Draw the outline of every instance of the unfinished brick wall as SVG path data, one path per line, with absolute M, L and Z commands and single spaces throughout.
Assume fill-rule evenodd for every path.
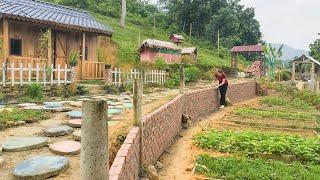
M 144 130 L 144 142 L 143 147 L 144 163 L 145 165 L 154 163 L 161 155 L 168 146 L 173 142 L 175 137 L 181 132 L 181 118 L 183 113 L 186 113 L 190 118 L 195 119 L 216 109 L 219 105 L 219 98 L 218 89 L 213 87 L 195 91 L 177 96 L 177 97 L 143 118 Z M 138 179 L 139 168 L 139 128 L 135 127 L 134 126 L 128 135 L 124 143 L 119 150 L 110 170 L 110 180 L 134 180 Z M 227 96 L 233 102 L 238 102 L 252 98 L 256 96 L 256 82 L 247 82 L 243 83 L 230 85 Z

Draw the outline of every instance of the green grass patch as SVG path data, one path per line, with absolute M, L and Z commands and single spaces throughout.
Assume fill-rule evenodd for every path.
M 199 134 L 194 137 L 194 141 L 197 146 L 205 149 L 216 150 L 222 152 L 238 153 L 249 156 L 276 155 L 294 155 L 298 159 L 304 161 L 320 161 L 320 137 L 306 138 L 300 136 L 288 135 L 276 133 L 263 133 L 251 131 L 220 131 L 212 130 L 207 132 Z
M 258 116 L 264 118 L 276 118 L 294 120 L 313 120 L 317 121 L 320 119 L 318 115 L 313 114 L 306 112 L 298 112 L 300 111 L 294 112 L 288 112 L 272 110 L 253 109 L 251 108 L 237 108 L 233 113 L 237 115 L 244 116 Z
M 17 109 L 14 109 L 10 110 L 4 110 L 0 112 L 0 123 L 4 124 L 5 123 L 8 121 L 27 121 L 34 122 L 46 119 L 50 118 L 49 117 L 49 116 L 45 111 L 27 110 Z
M 271 106 L 283 106 L 288 108 L 299 109 L 307 110 L 308 109 L 312 109 L 312 106 L 311 106 L 306 102 L 300 99 L 294 98 L 296 99 L 290 99 L 278 96 L 266 96 L 261 99 L 261 103 Z
M 251 159 L 232 157 L 221 157 L 217 158 L 211 157 L 207 155 L 200 155 L 197 159 L 197 163 L 196 172 L 207 176 L 211 178 L 228 179 L 235 179 L 256 180 L 258 179 L 263 180 L 267 179 L 270 180 L 283 179 L 287 180 L 306 179 L 319 179 L 320 167 L 319 165 L 313 165 L 305 166 L 298 162 L 296 162 L 291 165 L 289 165 L 280 161 L 267 161 L 260 159 Z

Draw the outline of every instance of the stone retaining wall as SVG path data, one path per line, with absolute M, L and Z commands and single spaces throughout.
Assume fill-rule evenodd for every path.
M 177 97 L 143 118 L 144 129 L 143 133 L 144 137 L 144 142 L 143 157 L 145 165 L 154 163 L 161 155 L 168 146 L 173 142 L 175 137 L 181 132 L 181 119 L 183 113 L 189 116 L 192 120 L 195 120 L 202 116 L 211 112 L 219 106 L 219 94 L 216 88 L 213 87 L 195 91 L 177 96 Z M 139 169 L 140 169 L 139 164 L 139 127 L 133 127 L 117 154 L 109 172 L 110 173 L 109 180 L 133 180 L 138 179 Z M 252 81 L 253 82 L 247 82 L 230 85 L 227 96 L 231 102 L 240 102 L 255 97 L 257 90 L 256 82 Z

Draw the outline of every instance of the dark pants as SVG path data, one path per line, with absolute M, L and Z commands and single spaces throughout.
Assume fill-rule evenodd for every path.
M 226 103 L 226 94 L 228 86 L 229 85 L 225 84 L 219 87 L 221 97 L 220 100 L 220 105 L 224 105 L 225 107 Z

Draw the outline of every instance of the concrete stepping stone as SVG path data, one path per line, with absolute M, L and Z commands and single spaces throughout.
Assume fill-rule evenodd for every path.
M 45 137 L 10 137 L 12 138 L 8 138 L 3 144 L 2 142 L 2 147 L 3 151 L 9 152 L 13 152 L 29 150 L 43 147 L 43 146 L 47 145 L 47 140 L 49 140 Z
M 49 150 L 53 153 L 59 155 L 76 155 L 80 153 L 81 149 L 81 144 L 77 141 L 73 141 L 69 140 L 67 141 L 63 141 L 52 144 L 49 146 Z
M 51 127 L 50 127 L 44 130 L 45 137 L 46 136 L 50 137 L 54 137 L 61 136 L 70 134 L 75 130 L 72 127 L 65 125 L 59 125 Z
M 46 108 L 56 108 L 61 107 L 64 105 L 60 102 L 44 102 L 45 109 Z
M 74 101 L 76 102 L 72 102 L 71 101 L 70 106 L 77 107 L 82 107 L 82 101 Z
M 57 112 L 66 112 L 71 111 L 73 110 L 69 107 L 44 107 L 45 112 L 46 111 Z
M 124 103 L 124 107 L 128 109 L 129 109 L 133 108 L 133 104 L 131 102 L 129 103 Z
M 121 109 L 111 108 L 112 109 L 108 109 L 108 114 L 114 115 L 119 114 L 123 111 Z
M 44 179 L 57 175 L 62 172 L 69 167 L 69 161 L 66 157 L 58 156 L 35 156 L 37 157 L 32 157 L 19 163 L 13 170 L 13 174 L 16 178 L 21 179 Z
M 108 105 L 115 106 L 116 106 L 116 103 L 113 101 L 107 101 Z
M 82 98 L 78 99 L 78 101 L 82 101 L 91 100 L 90 98 Z
M 69 111 L 71 112 L 67 112 L 67 115 L 72 119 L 78 119 L 82 118 L 82 111 Z
M 44 106 L 25 106 L 27 107 L 23 107 L 23 109 L 28 110 L 43 110 L 44 108 Z
M 81 141 L 81 130 L 76 130 L 78 131 L 73 132 L 73 139 L 76 141 Z
M 82 119 L 71 119 L 70 121 L 69 119 L 67 125 L 74 128 L 81 128 L 82 123 Z
M 37 104 L 33 103 L 23 103 L 16 105 L 21 108 L 35 106 L 37 106 Z

